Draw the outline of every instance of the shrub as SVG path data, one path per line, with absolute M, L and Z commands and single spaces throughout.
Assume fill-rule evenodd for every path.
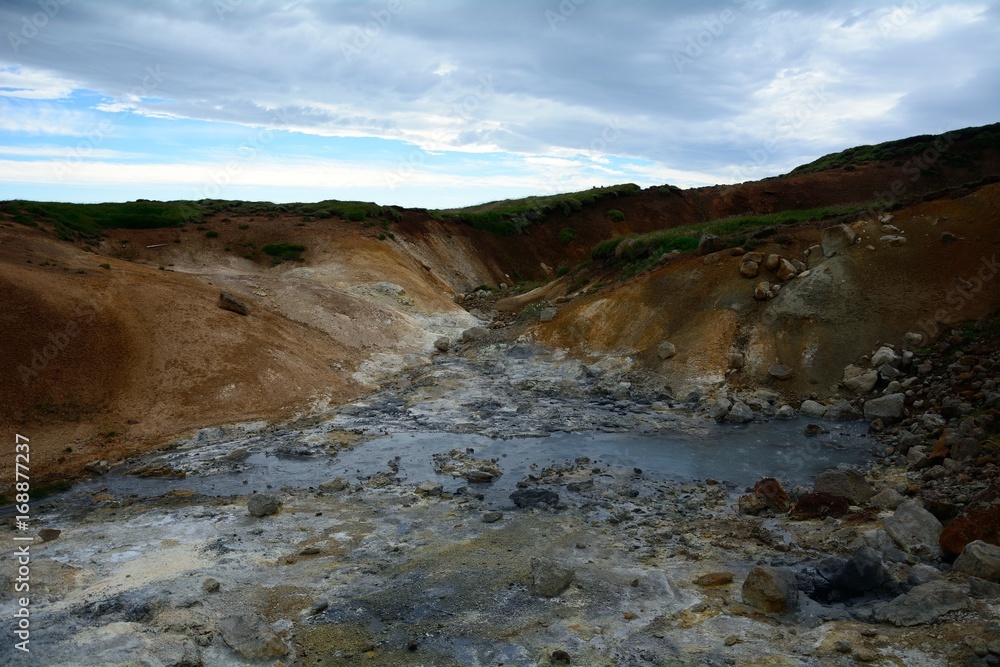
M 206 238 L 217 238 L 219 237 L 219 233 L 215 231 L 209 231 L 205 233 Z
M 572 242 L 575 238 L 576 234 L 576 230 L 572 228 L 564 228 L 559 231 L 557 237 L 560 243 L 567 245 Z
M 305 251 L 306 247 L 302 245 L 283 243 L 278 244 L 271 244 L 264 247 L 262 251 L 274 258 L 276 264 L 284 261 L 302 261 L 301 253 Z
M 607 215 L 610 221 L 614 223 L 617 223 L 625 221 L 626 217 L 624 213 L 619 210 L 615 209 L 611 209 L 607 211 Z

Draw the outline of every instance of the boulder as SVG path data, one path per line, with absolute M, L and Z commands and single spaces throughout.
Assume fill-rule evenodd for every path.
M 741 261 L 739 268 L 741 275 L 747 278 L 756 278 L 759 274 L 759 265 L 757 262 L 749 261 Z
M 769 367 L 768 372 L 770 376 L 778 380 L 786 380 L 790 378 L 793 372 L 790 367 L 782 364 L 774 364 Z
M 906 344 L 912 347 L 917 347 L 922 345 L 925 341 L 924 334 L 917 332 L 907 332 L 904 337 Z
M 759 301 L 765 301 L 773 298 L 773 293 L 770 284 L 766 281 L 761 281 L 755 286 L 754 293 L 754 298 Z
M 842 383 L 846 388 L 859 394 L 864 394 L 872 390 L 878 381 L 878 371 L 873 369 L 864 369 L 854 365 L 850 365 L 845 368 Z
M 729 412 L 733 404 L 728 398 L 721 398 L 711 401 L 707 406 L 708 415 L 713 419 L 718 420 L 723 419 Z
M 341 476 L 324 481 L 318 485 L 318 490 L 328 493 L 334 493 L 343 491 L 350 488 L 350 483 L 346 478 Z
M 746 423 L 752 421 L 754 417 L 752 410 L 743 402 L 736 400 L 733 404 L 729 412 L 725 415 L 724 420 L 728 422 L 737 423 Z
M 734 352 L 729 355 L 728 360 L 728 364 L 729 368 L 738 369 L 736 370 L 742 369 L 745 365 L 746 361 L 744 353 Z
M 426 497 L 437 497 L 442 495 L 444 488 L 441 483 L 433 481 L 424 481 L 416 487 L 415 492 L 418 495 Z
M 939 520 L 924 508 L 919 500 L 911 499 L 902 503 L 891 517 L 886 518 L 884 522 L 885 531 L 905 552 L 920 556 L 940 560 L 942 555 L 942 550 L 939 540 L 943 527 Z
M 878 551 L 868 546 L 858 547 L 837 576 L 834 583 L 841 588 L 857 593 L 876 590 L 889 581 L 890 576 Z
M 968 543 L 953 565 L 953 570 L 959 572 L 995 583 L 1000 583 L 1000 547 L 978 540 Z
M 823 255 L 828 258 L 834 256 L 839 251 L 854 244 L 857 239 L 857 235 L 851 228 L 844 224 L 839 224 L 827 228 L 822 231 L 821 238 L 821 244 Z
M 895 510 L 905 501 L 905 497 L 895 490 L 890 488 L 882 491 L 869 499 L 869 504 L 880 509 L 887 510 Z
M 658 357 L 663 360 L 668 359 L 676 355 L 676 347 L 673 343 L 665 342 L 658 346 L 657 351 Z
M 110 466 L 106 460 L 96 460 L 88 463 L 84 466 L 84 470 L 99 475 L 103 475 L 109 472 Z
M 799 272 L 791 262 L 785 259 L 781 259 L 778 266 L 776 273 L 778 280 L 784 282 L 796 276 Z
M 451 343 L 450 337 L 441 337 L 434 341 L 434 346 L 438 351 L 443 353 L 449 351 Z
M 549 558 L 531 558 L 532 584 L 532 593 L 550 598 L 558 595 L 568 588 L 575 575 L 574 570 Z
M 802 414 L 810 417 L 819 418 L 823 417 L 827 409 L 825 405 L 813 400 L 806 400 L 800 405 L 799 412 Z
M 860 505 L 868 501 L 875 493 L 862 473 L 852 468 L 836 468 L 822 472 L 814 479 L 814 491 L 822 492 L 845 497 L 850 500 L 852 504 Z
M 474 327 L 463 331 L 461 337 L 461 341 L 466 343 L 479 341 L 485 339 L 488 335 L 488 330 L 482 327 Z
M 751 570 L 743 584 L 741 591 L 743 600 L 747 605 L 768 613 L 784 613 L 796 610 L 798 606 L 798 587 L 796 577 L 793 571 L 787 568 L 756 566 Z
M 878 368 L 888 363 L 891 366 L 898 366 L 900 359 L 893 349 L 886 347 L 881 347 L 871 358 L 871 364 L 873 368 Z
M 825 518 L 829 516 L 837 517 L 842 516 L 849 511 L 850 501 L 845 497 L 823 492 L 814 492 L 805 494 L 797 500 L 790 513 L 790 519 L 798 521 Z
M 940 536 L 940 545 L 950 554 L 960 554 L 968 543 L 979 540 L 994 545 L 1000 546 L 1000 485 L 994 484 L 973 498 L 967 508 L 948 524 Z
M 252 494 L 247 502 L 248 514 L 257 518 L 275 514 L 281 509 L 282 504 L 277 495 L 270 493 Z
M 848 401 L 844 399 L 839 399 L 834 403 L 827 407 L 826 411 L 822 417 L 827 420 L 856 420 L 861 418 L 861 413 Z
M 763 498 L 753 494 L 743 494 L 738 499 L 738 511 L 740 515 L 749 516 L 756 516 L 767 509 L 767 505 Z
M 789 405 L 783 405 L 778 408 L 775 417 L 782 419 L 791 419 L 795 417 L 795 410 Z
M 249 312 L 249 309 L 246 303 L 229 292 L 221 292 L 219 298 L 218 307 L 236 313 L 243 316 L 247 316 Z
M 755 496 L 761 499 L 768 508 L 780 512 L 785 512 L 789 509 L 791 502 L 789 495 L 783 488 L 779 481 L 774 478 L 764 478 L 755 483 L 753 488 Z
M 543 323 L 550 322 L 554 319 L 558 312 L 555 307 L 547 307 L 540 312 L 539 321 Z
M 873 615 L 874 620 L 904 627 L 930 623 L 946 613 L 966 608 L 969 597 L 968 590 L 942 581 L 934 581 L 914 587 L 910 592 L 899 596 L 891 601 L 876 606 Z
M 780 255 L 772 253 L 768 255 L 765 261 L 765 268 L 770 271 L 776 271 L 781 261 Z
M 516 506 L 523 509 L 545 506 L 551 507 L 557 505 L 559 501 L 559 497 L 558 493 L 545 489 L 518 489 L 509 496 Z
M 726 249 L 727 247 L 725 240 L 718 236 L 706 233 L 703 233 L 699 240 L 698 249 L 699 255 L 706 255 Z
M 897 420 L 903 416 L 905 398 L 905 394 L 901 393 L 888 394 L 890 395 L 868 400 L 864 403 L 864 416 L 868 420 L 880 419 L 886 423 L 890 421 Z
M 267 658 L 277 658 L 287 655 L 289 650 L 286 644 L 273 630 L 266 620 L 258 614 L 251 614 L 230 615 L 218 621 L 216 627 L 226 644 L 246 659 L 255 661 Z

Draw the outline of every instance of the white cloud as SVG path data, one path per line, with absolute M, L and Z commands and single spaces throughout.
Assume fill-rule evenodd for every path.
M 50 71 L 14 66 L 0 69 L 0 96 L 15 98 L 39 100 L 54 100 L 68 97 L 79 85 Z

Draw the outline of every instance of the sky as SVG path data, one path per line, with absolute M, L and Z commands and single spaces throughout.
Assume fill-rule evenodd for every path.
M 968 1 L 770 0 L 275 0 L 5 0 L 0 7 L 0 198 L 76 202 L 220 198 L 284 202 L 341 199 L 437 209 L 623 183 L 690 187 L 761 179 L 848 147 L 1000 121 L 1000 3 Z

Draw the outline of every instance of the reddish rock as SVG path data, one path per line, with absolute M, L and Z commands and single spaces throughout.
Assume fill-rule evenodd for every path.
M 696 585 L 709 587 L 725 585 L 732 583 L 734 577 L 732 572 L 714 572 L 699 576 L 694 582 Z
M 948 524 L 940 535 L 940 544 L 948 553 L 959 555 L 968 543 L 978 540 L 1000 547 L 1000 486 L 993 485 L 978 495 L 965 511 Z
M 928 465 L 932 466 L 942 464 L 945 459 L 948 458 L 951 448 L 943 435 L 936 443 L 934 448 L 928 458 Z
M 758 481 L 754 487 L 754 494 L 763 501 L 770 509 L 781 512 L 787 511 L 791 504 L 790 498 L 788 494 L 777 480 L 773 478 L 765 478 Z
M 828 516 L 840 517 L 846 514 L 850 506 L 850 500 L 844 497 L 824 492 L 807 493 L 799 499 L 792 508 L 790 518 L 794 520 L 803 520 L 824 518 Z

